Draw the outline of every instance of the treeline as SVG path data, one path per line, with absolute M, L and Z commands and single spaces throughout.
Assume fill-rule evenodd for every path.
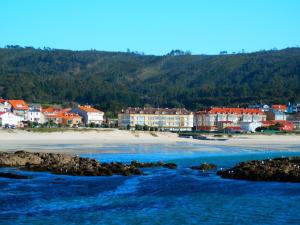
M 209 106 L 245 106 L 263 101 L 265 103 L 285 103 L 289 101 L 300 101 L 300 48 L 293 48 L 277 51 L 268 51 L 246 54 L 224 55 L 192 55 L 188 52 L 183 52 L 176 50 L 164 56 L 145 55 L 132 52 L 104 52 L 92 50 L 88 51 L 75 51 L 51 49 L 50 48 L 36 49 L 29 47 L 23 48 L 19 46 L 9 46 L 0 50 L 0 96 L 9 99 L 20 98 L 30 102 L 80 104 L 86 103 L 96 105 L 103 110 L 114 113 L 126 106 L 142 106 L 149 105 L 157 107 L 185 107 L 191 110 L 196 110 Z

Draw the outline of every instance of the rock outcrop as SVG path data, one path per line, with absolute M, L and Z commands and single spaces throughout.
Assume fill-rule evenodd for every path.
M 17 174 L 11 173 L 0 173 L 0 177 L 4 178 L 15 179 L 31 179 L 31 177 Z
M 270 181 L 293 182 L 300 182 L 300 157 L 291 157 L 287 158 L 280 158 L 261 160 L 256 160 L 247 162 L 243 162 L 238 164 L 234 167 L 230 169 L 221 170 L 216 173 L 222 177 L 222 178 L 241 179 L 257 181 Z
M 217 166 L 213 164 L 205 163 L 202 164 L 198 166 L 195 166 L 189 167 L 194 170 L 199 170 L 204 171 L 213 170 L 217 168 Z
M 23 170 L 38 171 L 47 171 L 56 174 L 60 174 L 82 176 L 110 176 L 114 174 L 127 176 L 134 175 L 142 175 L 143 173 L 139 168 L 152 167 L 164 167 L 172 169 L 177 167 L 177 165 L 172 163 L 168 163 L 166 164 L 162 162 L 148 163 L 143 163 L 136 161 L 132 161 L 131 164 L 126 164 L 118 162 L 105 163 L 101 163 L 97 160 L 88 158 L 84 158 L 77 156 L 73 156 L 65 154 L 51 153 L 34 153 L 22 151 L 18 151 L 14 153 L 8 153 L 4 152 L 0 153 L 0 167 L 15 167 Z

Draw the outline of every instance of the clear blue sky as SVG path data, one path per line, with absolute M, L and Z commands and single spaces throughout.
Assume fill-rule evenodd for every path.
M 80 50 L 92 49 L 114 51 L 124 51 L 128 48 L 137 51 L 142 51 L 148 54 L 164 54 L 173 49 L 189 50 L 194 54 L 215 54 L 225 49 L 230 52 L 244 49 L 248 52 L 262 49 L 281 48 L 300 45 L 300 0 L 295 0 L 0 0 L 0 47 L 9 44 L 17 44 L 23 46 L 45 47 Z

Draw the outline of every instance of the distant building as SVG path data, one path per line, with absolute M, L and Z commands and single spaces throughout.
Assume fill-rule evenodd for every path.
M 193 113 L 185 109 L 181 109 L 175 108 L 177 109 L 159 108 L 127 108 L 126 110 L 122 110 L 118 115 L 118 126 L 123 129 L 128 127 L 133 128 L 137 125 L 141 126 L 145 126 L 156 128 L 161 130 L 182 131 L 187 131 L 192 130 L 193 124 Z
M 287 116 L 286 111 L 287 113 L 287 106 L 285 105 L 272 105 L 272 107 L 267 113 L 266 111 L 267 119 L 268 120 L 286 120 Z
M 0 112 L 10 112 L 11 110 L 11 105 L 7 102 L 9 101 L 3 100 L 5 99 L 0 99 Z
M 62 123 L 64 126 L 71 127 L 77 126 L 81 124 L 82 120 L 82 119 L 78 114 L 72 113 L 64 113 L 62 117 Z
M 25 121 L 27 120 L 27 111 L 29 110 L 29 106 L 27 104 L 24 100 L 8 100 L 8 102 L 11 106 L 11 111 L 18 116 L 20 116 L 24 122 Z
M 14 114 L 15 113 L 9 112 L 0 112 L 0 126 L 3 127 L 12 127 L 12 126 L 16 127 L 20 127 L 22 123 L 21 123 L 23 118 Z
M 103 112 L 88 105 L 84 105 L 86 106 L 79 106 L 71 110 L 72 113 L 75 113 L 82 117 L 83 121 L 84 124 L 88 125 L 93 124 L 100 125 L 103 123 L 104 117 L 104 112 Z
M 216 131 L 221 128 L 220 124 L 225 124 L 232 127 L 238 125 L 242 122 L 258 122 L 265 121 L 266 117 L 265 113 L 261 110 L 252 108 L 253 109 L 247 108 L 225 108 L 213 107 L 213 108 L 195 113 L 194 123 L 196 130 L 212 131 Z M 222 127 L 225 128 L 227 127 Z
M 282 112 L 287 112 L 287 106 L 286 105 L 282 105 L 278 104 L 276 105 L 272 105 L 272 110 Z
M 29 110 L 27 112 L 27 121 L 42 124 L 46 122 L 46 118 L 44 114 L 42 113 L 42 109 L 41 105 L 37 104 L 30 104 L 29 106 Z
M 48 108 L 42 109 L 42 112 L 45 117 L 45 122 L 52 122 L 56 124 L 62 124 L 63 122 L 63 114 L 64 114 L 61 108 L 58 108 L 50 107 Z

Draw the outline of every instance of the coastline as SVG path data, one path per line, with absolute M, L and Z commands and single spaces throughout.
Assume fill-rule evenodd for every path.
M 244 134 L 240 135 L 234 135 L 225 141 L 198 140 L 194 139 L 180 138 L 177 134 L 168 132 L 155 132 L 131 131 L 112 129 L 98 129 L 100 130 L 80 131 L 46 132 L 30 132 L 22 130 L 0 130 L 0 151 L 13 151 L 17 150 L 36 151 L 48 151 L 72 153 L 94 153 L 94 151 L 88 148 L 93 146 L 100 147 L 111 146 L 113 150 L 113 145 L 148 144 L 174 144 L 178 143 L 197 144 L 197 150 L 213 151 L 222 146 L 261 150 L 287 150 L 300 151 L 300 136 L 295 134 L 279 135 Z M 76 145 L 76 149 L 72 148 Z M 112 149 L 109 153 L 113 153 Z

